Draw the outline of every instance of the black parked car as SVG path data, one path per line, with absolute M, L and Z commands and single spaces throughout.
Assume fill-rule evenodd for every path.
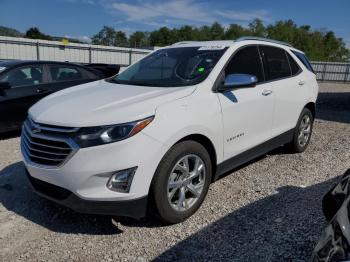
M 54 92 L 73 86 L 105 78 L 118 73 L 119 67 L 113 67 L 114 71 L 107 65 L 99 64 L 98 68 L 94 68 L 92 65 L 88 67 L 71 63 L 63 62 L 35 61 L 2 61 L 0 64 L 0 133 L 18 129 L 26 117 L 27 111 L 32 105 L 45 96 Z M 108 68 L 104 72 L 103 67 Z
M 329 223 L 317 245 L 314 250 L 312 258 L 312 262 L 327 262 L 346 261 L 350 261 L 350 169 L 345 172 L 345 173 L 339 183 L 331 188 L 331 190 L 323 197 L 323 212 Z

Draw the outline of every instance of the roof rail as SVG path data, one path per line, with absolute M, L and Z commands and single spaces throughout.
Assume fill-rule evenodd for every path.
M 179 41 L 181 42 L 177 42 L 173 44 L 171 45 L 174 46 L 185 44 L 189 44 L 199 42 L 197 41 Z
M 278 44 L 287 46 L 292 47 L 292 45 L 288 43 L 284 42 L 271 39 L 259 37 L 248 36 L 246 37 L 241 37 L 235 40 L 236 42 L 248 40 L 253 40 L 269 42 Z

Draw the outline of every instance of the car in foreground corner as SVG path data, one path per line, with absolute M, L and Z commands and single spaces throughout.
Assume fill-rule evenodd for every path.
M 325 217 L 329 223 L 326 228 L 321 238 L 315 247 L 311 262 L 327 262 L 350 261 L 350 168 L 344 174 L 339 183 L 332 187 L 324 197 L 322 202 L 323 210 Z

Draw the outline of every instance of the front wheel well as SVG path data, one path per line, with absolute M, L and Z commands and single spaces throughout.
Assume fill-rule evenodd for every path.
M 304 108 L 308 108 L 311 112 L 312 113 L 313 119 L 315 119 L 316 111 L 316 106 L 314 102 L 308 102 L 310 103 L 306 104 Z
M 203 135 L 199 134 L 191 134 L 193 135 L 189 135 L 183 138 L 176 143 L 174 144 L 178 144 L 177 143 L 190 140 L 195 141 L 199 143 L 203 146 L 204 146 L 207 151 L 208 151 L 212 164 L 212 169 L 213 179 L 215 176 L 217 165 L 217 156 L 215 148 L 213 144 L 209 138 Z

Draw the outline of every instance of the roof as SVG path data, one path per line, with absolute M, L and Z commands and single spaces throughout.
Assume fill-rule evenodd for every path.
M 257 41 L 268 42 L 277 44 L 292 47 L 292 45 L 286 42 L 279 41 L 272 39 L 265 38 L 259 37 L 253 37 L 247 36 L 249 37 L 241 37 L 234 41 L 236 42 L 252 40 Z
M 0 61 L 0 65 L 5 66 L 25 65 L 28 64 L 37 64 L 50 63 L 65 64 L 78 65 L 80 64 L 72 63 L 73 62 L 56 61 L 38 60 L 9 60 L 7 61 Z
M 75 63 L 66 62 L 54 61 L 36 60 L 9 60 L 7 61 L 0 61 L 0 67 L 5 67 L 7 68 L 20 66 L 29 65 L 44 64 L 48 63 L 53 64 L 66 64 L 68 65 L 83 66 Z
M 291 44 L 284 42 L 266 38 L 248 36 L 246 37 L 242 37 L 235 40 L 225 40 L 203 41 L 184 41 L 175 43 L 170 47 L 189 46 L 187 47 L 196 46 L 224 46 L 228 47 L 236 45 L 237 43 L 246 42 L 259 42 L 260 44 L 264 44 L 268 43 L 272 45 L 278 46 L 286 48 L 287 47 L 294 50 L 301 52 L 303 52 L 299 50 L 294 48 Z

